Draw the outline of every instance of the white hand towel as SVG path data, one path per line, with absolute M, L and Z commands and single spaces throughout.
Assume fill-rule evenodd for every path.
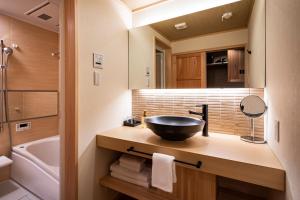
M 120 157 L 119 162 L 120 160 L 120 166 L 124 167 L 130 170 L 137 172 L 139 172 L 144 168 L 146 159 L 139 157 L 126 154 L 124 154 Z
M 152 159 L 152 186 L 171 193 L 173 192 L 173 183 L 176 183 L 176 171 L 175 167 L 174 156 L 165 155 L 165 154 L 154 153 Z
M 144 169 L 139 172 L 136 172 L 123 167 L 119 165 L 119 161 L 115 161 L 110 167 L 110 170 L 113 172 L 115 172 L 127 177 L 141 181 L 149 181 L 151 177 L 151 169 L 149 167 L 145 167 Z
M 124 181 L 134 184 L 148 188 L 149 188 L 149 183 L 150 182 L 137 180 L 124 176 L 123 175 L 116 172 L 111 172 L 111 176 Z

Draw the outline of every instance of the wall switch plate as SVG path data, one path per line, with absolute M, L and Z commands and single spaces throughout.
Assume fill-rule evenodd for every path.
M 30 129 L 31 129 L 31 122 L 20 122 L 22 123 L 17 123 L 16 126 L 16 132 L 19 132 L 24 131 Z
M 275 120 L 274 125 L 274 137 L 277 142 L 281 141 L 280 140 L 280 122 L 277 120 Z
M 95 86 L 99 86 L 100 84 L 100 73 L 96 71 L 94 71 L 93 76 L 94 87 Z
M 93 66 L 94 68 L 103 69 L 104 56 L 100 54 L 94 53 L 93 54 Z

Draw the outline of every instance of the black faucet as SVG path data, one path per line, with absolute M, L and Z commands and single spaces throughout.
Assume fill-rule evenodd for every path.
M 202 107 L 202 112 L 196 112 L 189 110 L 189 114 L 192 114 L 202 116 L 202 118 L 205 122 L 205 124 L 202 131 L 202 136 L 203 136 L 207 137 L 208 135 L 208 106 L 207 104 L 204 104 L 200 105 L 196 105 L 196 107 Z

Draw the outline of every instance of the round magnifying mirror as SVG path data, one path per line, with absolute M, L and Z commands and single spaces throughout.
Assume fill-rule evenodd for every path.
M 247 116 L 252 118 L 256 118 L 261 116 L 265 113 L 267 108 L 265 103 L 259 96 L 253 95 L 251 95 L 246 97 L 241 101 L 240 106 L 240 110 Z
M 265 142 L 264 138 L 257 137 L 255 136 L 254 119 L 255 118 L 262 116 L 266 111 L 267 109 L 267 107 L 264 101 L 259 96 L 253 95 L 251 95 L 246 97 L 241 101 L 240 106 L 240 110 L 247 116 L 251 118 L 252 132 L 250 135 L 241 136 L 241 138 L 244 142 L 245 141 L 253 143 L 265 143 Z

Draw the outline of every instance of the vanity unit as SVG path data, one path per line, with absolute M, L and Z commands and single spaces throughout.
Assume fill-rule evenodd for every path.
M 138 199 L 157 199 L 161 200 L 168 199 L 193 200 L 210 200 L 217 199 L 217 176 L 225 177 L 257 185 L 276 190 L 283 191 L 285 186 L 285 172 L 281 165 L 267 144 L 263 144 L 257 145 L 241 141 L 237 136 L 213 133 L 209 133 L 210 137 L 204 137 L 199 133 L 192 137 L 184 141 L 170 141 L 164 140 L 157 136 L 150 130 L 146 128 L 136 127 L 119 127 L 97 135 L 97 147 L 116 151 L 126 153 L 151 159 L 151 154 L 157 152 L 175 156 L 177 161 L 176 166 L 178 180 L 176 184 L 173 193 L 167 193 L 155 188 L 148 189 L 118 180 L 109 176 L 100 178 L 100 184 L 104 186 Z

